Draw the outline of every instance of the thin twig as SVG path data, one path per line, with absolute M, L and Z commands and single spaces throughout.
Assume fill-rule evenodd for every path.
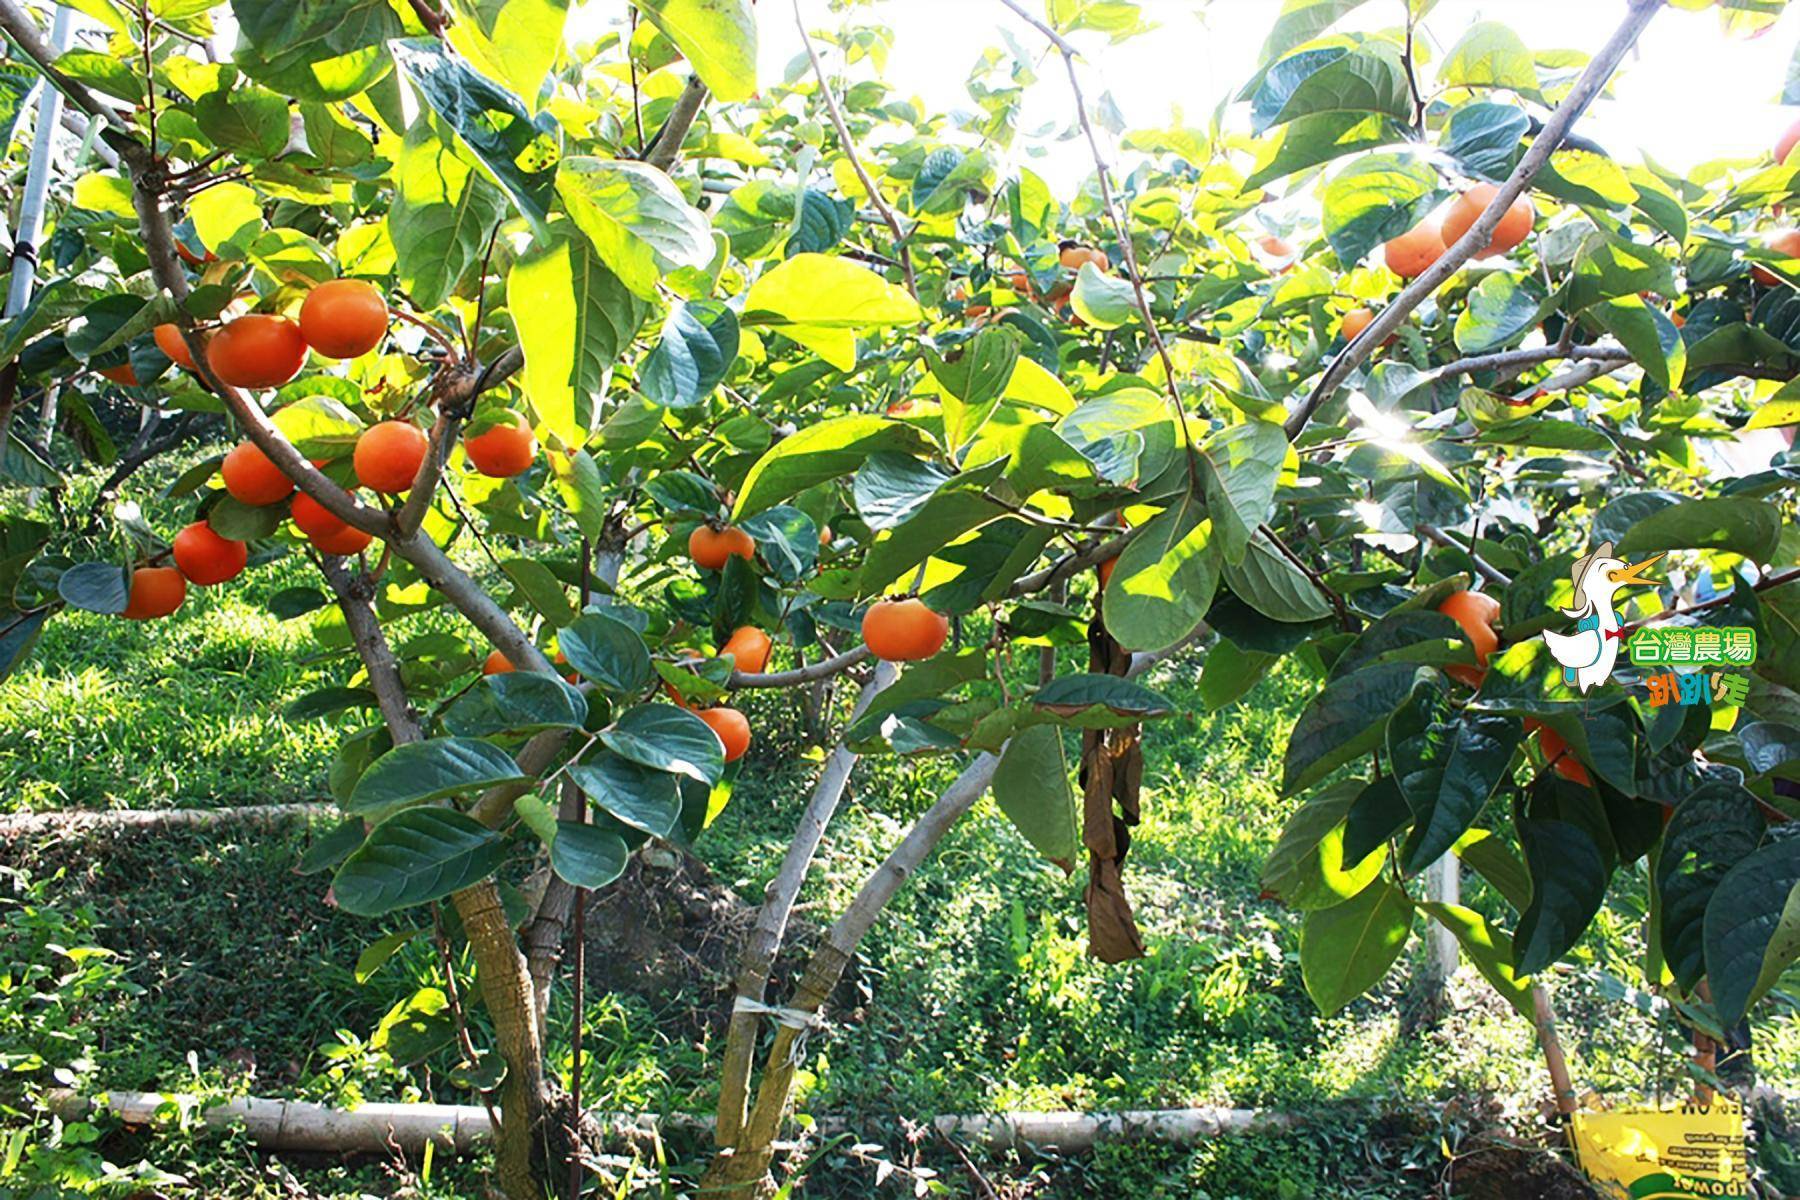
M 1198 488 L 1197 466 L 1194 461 L 1192 440 L 1177 383 L 1175 369 L 1152 312 L 1139 269 L 1131 236 L 1115 202 L 1109 179 L 1109 170 L 1088 112 L 1075 63 L 1077 49 L 1047 25 L 1035 18 L 1016 0 L 1000 0 L 1003 5 L 1028 22 L 1050 39 L 1062 56 L 1070 84 L 1079 122 L 1087 140 L 1097 173 L 1101 201 L 1119 242 L 1124 267 L 1133 291 L 1136 306 L 1163 367 L 1166 387 L 1183 439 L 1190 484 Z
M 832 123 L 839 137 L 841 148 L 873 205 L 891 232 L 909 293 L 917 300 L 918 291 L 906 236 L 897 218 L 861 162 L 849 130 L 802 17 L 799 0 L 793 0 L 794 17 Z

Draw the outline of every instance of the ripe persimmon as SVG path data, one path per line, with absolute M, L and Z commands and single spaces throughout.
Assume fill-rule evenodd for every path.
M 1767 248 L 1789 259 L 1800 258 L 1800 229 L 1785 229 L 1775 233 L 1766 242 Z M 1764 286 L 1774 286 L 1784 281 L 1777 275 L 1763 266 L 1758 265 L 1753 267 L 1752 274 L 1755 281 Z
M 330 512 L 316 500 L 304 493 L 296 493 L 290 509 L 290 516 L 297 529 L 310 539 L 336 536 L 349 527 L 347 523 Z
M 109 380 L 123 386 L 134 387 L 139 386 L 139 379 L 132 365 L 128 362 L 119 365 L 98 369 L 96 373 Z
M 1490 654 L 1500 645 L 1495 626 L 1500 614 L 1500 605 L 1491 595 L 1461 589 L 1453 593 L 1440 604 L 1437 611 L 1454 619 L 1458 624 L 1475 655 L 1477 666 L 1485 670 Z
M 761 673 L 766 669 L 772 649 L 772 642 L 767 633 L 753 626 L 742 626 L 735 630 L 722 647 L 720 653 L 731 657 L 735 661 L 737 671 L 747 674 Z
M 1442 256 L 1446 248 L 1438 221 L 1429 219 L 1384 244 L 1384 259 L 1388 268 L 1403 278 L 1413 278 L 1423 273 Z
M 1108 586 L 1119 558 L 1115 556 L 1104 560 L 1096 565 L 1096 571 L 1099 587 L 1103 590 Z
M 308 347 L 298 325 L 284 316 L 252 313 L 232 320 L 214 333 L 207 346 L 208 363 L 219 380 L 229 385 L 250 388 L 271 388 L 286 383 L 297 375 L 305 362 Z
M 695 715 L 713 730 L 724 750 L 724 758 L 727 763 L 736 761 L 744 755 L 751 741 L 751 731 L 746 717 L 737 709 L 725 706 L 696 711 Z
M 1340 332 L 1346 342 L 1353 340 L 1374 320 L 1374 312 L 1369 307 L 1359 307 L 1351 310 L 1344 315 L 1340 323 Z
M 359 357 L 380 345 L 387 333 L 389 312 L 381 291 L 366 281 L 354 279 L 336 279 L 320 284 L 309 291 L 302 305 L 299 320 L 300 332 L 309 346 L 324 357 L 341 360 Z
M 1071 241 L 1060 244 L 1059 261 L 1064 268 L 1076 272 L 1085 264 L 1091 262 L 1101 273 L 1110 269 L 1110 260 L 1104 251 L 1096 247 L 1085 245 Z
M 514 672 L 516 668 L 509 658 L 500 650 L 494 649 L 487 655 L 482 668 L 482 674 L 486 676 Z
M 1475 257 L 1487 257 L 1508 252 L 1523 242 L 1529 235 L 1535 223 L 1536 211 L 1528 195 L 1520 194 L 1502 215 L 1488 243 Z M 1497 195 L 1499 188 L 1492 184 L 1480 184 L 1463 193 L 1451 207 L 1443 220 L 1441 236 L 1446 247 L 1453 244 L 1467 232 Z
M 914 661 L 930 658 L 940 651 L 948 638 L 949 625 L 947 617 L 934 611 L 917 599 L 884 599 L 871 606 L 862 620 L 862 631 L 865 643 L 876 656 L 889 662 Z
M 424 431 L 409 422 L 391 420 L 381 422 L 364 431 L 357 441 L 353 456 L 354 471 L 360 483 L 374 491 L 389 494 L 406 492 L 412 485 L 428 451 L 428 438 Z
M 1284 238 L 1273 234 L 1264 236 L 1258 240 L 1259 247 L 1270 257 L 1280 259 L 1287 259 L 1293 257 L 1295 253 L 1295 247 Z
M 248 551 L 246 544 L 217 534 L 205 520 L 188 524 L 177 534 L 172 543 L 173 560 L 187 580 L 199 586 L 210 586 L 228 581 L 241 573 L 246 567 Z
M 1007 276 L 1006 283 L 1011 290 L 1030 299 L 1033 292 L 1032 282 L 1029 275 L 1024 271 L 1015 271 Z
M 263 506 L 280 502 L 294 491 L 294 482 L 253 443 L 244 440 L 227 453 L 221 465 L 220 473 L 227 492 L 234 498 L 247 505 Z
M 1525 718 L 1524 725 L 1528 733 L 1535 734 L 1540 748 L 1547 762 L 1561 777 L 1584 786 L 1592 786 L 1592 778 L 1585 766 L 1571 753 L 1565 740 L 1554 730 L 1532 718 Z
M 372 535 L 345 524 L 341 530 L 310 536 L 310 542 L 320 551 L 327 554 L 345 556 L 358 554 L 372 542 Z
M 163 323 L 156 326 L 153 331 L 153 338 L 159 349 L 178 366 L 190 370 L 196 370 L 196 363 L 189 350 L 178 326 L 172 323 Z
M 128 619 L 143 620 L 168 616 L 177 610 L 185 599 L 187 583 L 181 572 L 173 567 L 146 566 L 137 568 L 133 572 L 128 595 L 128 603 L 122 615 Z
M 714 570 L 722 569 L 733 555 L 749 561 L 754 559 L 755 542 L 746 532 L 734 526 L 715 528 L 702 524 L 690 534 L 688 545 L 689 556 L 695 564 L 705 569 Z
M 495 424 L 480 432 L 464 438 L 464 450 L 471 464 L 483 475 L 495 478 L 510 478 L 523 473 L 531 467 L 537 452 L 537 443 L 530 425 L 521 417 L 516 417 L 510 422 Z

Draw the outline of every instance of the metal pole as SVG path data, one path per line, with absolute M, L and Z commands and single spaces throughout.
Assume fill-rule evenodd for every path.
M 12 252 L 12 267 L 5 312 L 10 316 L 19 313 L 29 303 L 35 284 L 39 240 L 42 234 L 56 132 L 60 126 L 63 98 L 60 92 L 46 83 L 41 88 L 34 140 Z M 50 38 L 52 48 L 60 53 L 68 48 L 73 36 L 73 11 L 67 6 L 57 5 Z

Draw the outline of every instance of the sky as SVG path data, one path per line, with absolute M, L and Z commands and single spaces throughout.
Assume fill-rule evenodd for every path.
M 1661 11 L 1616 79 L 1614 99 L 1598 103 L 1578 128 L 1618 157 L 1634 163 L 1641 147 L 1666 167 L 1683 170 L 1708 159 L 1764 153 L 1800 111 L 1775 104 L 1800 32 L 1800 15 L 1792 7 L 1772 29 L 1751 40 L 1727 39 L 1715 12 Z M 1277 0 L 1148 0 L 1141 7 L 1160 28 L 1115 47 L 1093 33 L 1074 39 L 1091 53 L 1082 71 L 1089 97 L 1109 91 L 1130 127 L 1162 127 L 1179 107 L 1193 124 L 1204 125 L 1215 105 L 1246 79 L 1279 8 Z M 995 0 L 885 0 L 851 10 L 852 18 L 888 24 L 896 38 L 885 75 L 893 86 L 938 111 L 972 106 L 963 84 L 982 49 L 999 45 L 1002 25 L 1034 52 L 1044 39 Z M 1625 0 L 1441 0 L 1422 24 L 1425 43 L 1445 52 L 1476 19 L 1502 20 L 1535 49 L 1577 48 L 1591 53 L 1607 39 L 1625 13 Z M 789 0 L 759 0 L 759 70 L 764 79 L 778 79 L 801 46 Z M 1070 117 L 1067 82 L 1057 63 L 1047 63 L 1028 99 L 1022 129 L 1047 122 L 1060 130 Z M 1066 141 L 1033 166 L 1063 195 L 1092 167 L 1084 146 Z M 1370 0 L 1342 28 L 1392 27 L 1400 22 L 1404 0 Z M 800 0 L 810 29 L 827 31 L 846 19 L 820 0 Z M 1037 12 L 1043 0 L 1025 0 Z

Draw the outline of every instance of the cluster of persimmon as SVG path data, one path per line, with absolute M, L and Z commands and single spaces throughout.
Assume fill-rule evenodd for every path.
M 1064 273 L 1040 294 L 1029 274 L 1023 270 L 1012 271 L 1005 278 L 1006 286 L 1013 292 L 1029 301 L 1040 303 L 1054 313 L 1061 314 L 1067 309 L 1077 274 L 1082 266 L 1090 262 L 1102 273 L 1110 271 L 1110 257 L 1100 248 L 1071 240 L 1065 240 L 1059 244 L 1058 261 Z M 988 303 L 972 301 L 965 306 L 964 314 L 970 321 L 979 322 L 992 315 L 993 309 Z M 1084 323 L 1078 314 L 1069 314 L 1069 324 L 1080 328 Z M 952 299 L 963 300 L 968 295 L 958 284 L 958 290 L 952 295 Z
M 1488 673 L 1490 656 L 1499 648 L 1498 626 L 1501 610 L 1500 603 L 1487 593 L 1459 590 L 1450 594 L 1438 607 L 1437 611 L 1454 619 L 1461 629 L 1475 657 L 1475 664 L 1459 663 L 1445 666 L 1446 675 L 1478 692 Z M 1567 743 L 1554 730 L 1531 717 L 1523 721 L 1527 732 L 1534 735 L 1546 763 L 1565 779 L 1590 787 L 1593 781 L 1585 766 L 1570 752 Z

